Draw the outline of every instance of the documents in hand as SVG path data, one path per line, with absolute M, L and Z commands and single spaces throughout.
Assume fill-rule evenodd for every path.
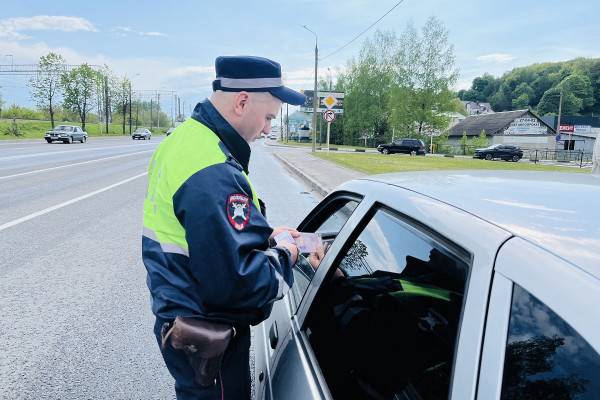
M 312 253 L 316 251 L 319 246 L 322 246 L 321 238 L 318 234 L 314 233 L 307 233 L 301 232 L 299 237 L 295 239 L 296 244 L 298 248 L 301 253 Z
M 318 247 L 322 245 L 321 237 L 315 233 L 309 233 L 301 232 L 299 237 L 294 239 L 291 235 L 289 231 L 284 231 L 273 237 L 277 245 L 281 245 L 283 243 L 291 243 L 296 244 L 300 253 L 312 253 L 316 251 Z

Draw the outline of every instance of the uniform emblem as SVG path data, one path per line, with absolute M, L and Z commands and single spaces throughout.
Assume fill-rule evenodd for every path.
M 250 219 L 250 202 L 248 196 L 241 194 L 232 194 L 228 196 L 227 207 L 227 216 L 230 223 L 236 230 L 241 231 L 246 227 Z

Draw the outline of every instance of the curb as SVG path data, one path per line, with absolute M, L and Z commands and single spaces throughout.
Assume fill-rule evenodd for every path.
M 320 195 L 320 196 L 325 197 L 328 195 L 328 191 L 323 188 L 319 183 L 296 167 L 279 155 L 275 153 L 273 154 L 287 169 L 305 182 L 309 187 Z

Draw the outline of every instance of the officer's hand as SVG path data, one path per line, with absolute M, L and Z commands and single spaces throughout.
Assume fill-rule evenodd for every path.
M 308 260 L 315 271 L 316 271 L 320 264 L 325 254 L 324 250 L 322 246 L 318 246 L 315 252 L 311 253 L 308 258 Z
M 283 247 L 289 250 L 291 255 L 291 265 L 295 264 L 297 260 L 299 252 L 297 247 L 295 244 L 291 243 L 284 242 L 284 243 L 279 244 L 278 247 Z
M 271 240 L 280 233 L 284 231 L 289 231 L 293 239 L 294 238 L 300 237 L 300 234 L 296 229 L 287 227 L 275 227 L 272 233 L 269 238 Z

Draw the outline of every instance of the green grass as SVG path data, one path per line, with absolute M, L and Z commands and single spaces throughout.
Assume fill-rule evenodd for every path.
M 589 173 L 591 168 L 579 168 L 556 166 L 549 166 L 519 162 L 491 161 L 465 158 L 431 157 L 400 155 L 392 155 L 386 156 L 378 154 L 328 154 L 319 152 L 314 154 L 317 157 L 334 162 L 348 168 L 369 174 L 374 174 L 394 172 L 420 171 L 431 170 L 455 170 L 459 169 L 482 170 L 500 170 L 551 171 L 585 173 Z
M 0 119 L 0 140 L 29 139 L 42 139 L 46 131 L 51 129 L 51 121 L 23 120 L 15 120 L 23 136 L 18 137 L 5 134 L 12 123 L 12 119 Z M 105 125 L 96 123 L 90 124 L 86 124 L 86 130 L 89 136 L 108 136 L 104 133 Z M 118 124 L 109 124 L 109 136 L 116 136 L 122 135 L 122 125 Z M 168 127 L 164 128 L 152 128 L 153 135 L 164 134 Z M 72 122 L 55 122 L 55 126 L 63 124 L 81 126 L 81 124 Z M 129 135 L 129 126 L 126 126 L 126 135 Z M 135 125 L 131 128 L 135 131 Z

